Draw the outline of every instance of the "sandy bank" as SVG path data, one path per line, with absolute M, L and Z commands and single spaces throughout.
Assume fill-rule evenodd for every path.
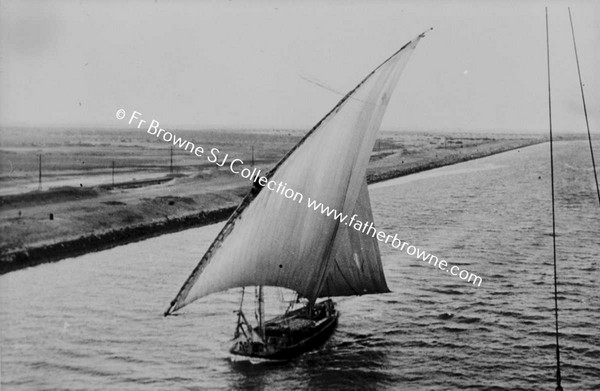
M 133 205 L 118 201 L 102 202 L 122 208 L 113 213 L 121 218 L 116 225 L 114 220 L 109 225 L 94 221 L 96 229 L 92 232 L 73 236 L 73 230 L 62 232 L 56 232 L 52 240 L 39 243 L 33 243 L 5 248 L 0 257 L 0 274 L 43 263 L 53 262 L 66 258 L 106 249 L 163 234 L 224 221 L 232 212 L 246 190 L 244 186 L 225 186 L 221 183 L 205 202 L 191 197 L 157 197 L 143 209 L 138 205 Z M 368 183 L 374 183 L 419 172 L 483 157 L 543 142 L 542 139 L 528 139 L 495 140 L 470 148 L 460 149 L 460 153 L 444 150 L 429 151 L 424 158 L 410 159 L 410 153 L 393 150 L 372 157 L 367 176 Z M 96 195 L 107 193 L 106 189 L 100 185 L 96 190 L 82 190 L 81 194 L 74 195 L 70 193 L 66 200 L 72 202 L 79 197 L 88 201 Z M 16 198 L 12 196 L 0 204 L 13 204 L 13 211 L 23 203 L 36 202 L 36 198 Z M 38 193 L 43 196 L 43 201 L 50 204 L 57 201 L 50 190 L 49 194 Z M 127 220 L 121 216 L 126 213 L 133 213 L 141 218 Z M 149 211 L 156 208 L 163 217 L 149 216 Z M 168 206 L 162 208 L 156 203 L 156 199 L 168 201 Z M 178 204 L 187 204 L 175 211 L 171 209 L 175 199 Z M 174 183 L 175 189 L 180 189 L 182 184 Z M 98 211 L 96 216 L 106 212 Z M 141 213 L 135 214 L 136 207 Z M 120 200 L 126 201 L 125 197 L 121 196 Z
M 225 220 L 234 211 L 235 207 L 229 207 L 216 210 L 204 211 L 191 215 L 133 226 L 120 228 L 95 234 L 85 235 L 72 239 L 68 239 L 55 243 L 22 249 L 17 249 L 11 252 L 7 252 L 0 263 L 0 274 L 44 263 L 55 262 L 65 258 L 78 256 L 91 252 L 99 251 L 125 244 L 168 233 L 179 231 L 194 227 L 211 224 Z

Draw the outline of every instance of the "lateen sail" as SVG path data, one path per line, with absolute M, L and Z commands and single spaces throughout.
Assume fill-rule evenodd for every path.
M 276 183 L 283 182 L 286 186 L 303 195 L 302 203 L 295 201 L 268 189 L 255 187 L 233 214 L 185 283 L 165 314 L 169 314 L 203 296 L 235 287 L 259 285 L 286 287 L 313 301 L 318 297 L 388 292 L 376 239 L 361 233 L 333 218 L 308 207 L 308 198 L 350 216 L 356 213 L 361 221 L 373 221 L 365 178 L 368 161 L 388 102 L 403 69 L 423 33 L 403 47 L 373 71 L 353 90 L 346 95 L 269 173 L 268 177 Z

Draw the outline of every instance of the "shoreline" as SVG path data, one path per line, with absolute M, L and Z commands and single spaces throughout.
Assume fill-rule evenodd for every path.
M 0 262 L 0 275 L 40 264 L 57 262 L 63 259 L 100 251 L 154 237 L 169 233 L 172 233 L 225 221 L 238 206 L 234 206 L 202 211 L 182 216 L 169 218 L 168 216 L 163 220 L 146 222 L 139 224 L 107 230 L 103 232 L 83 235 L 75 238 L 64 239 L 53 243 L 14 249 L 2 255 Z M 514 146 L 499 145 L 491 150 L 474 152 L 468 155 L 454 155 L 405 167 L 388 169 L 381 172 L 367 174 L 367 183 L 371 184 L 409 175 L 441 167 L 452 165 L 546 142 L 545 140 L 528 140 L 521 144 Z
M 0 275 L 25 268 L 42 264 L 57 262 L 63 259 L 101 251 L 165 234 L 177 232 L 187 229 L 213 224 L 223 221 L 229 217 L 236 207 L 228 207 L 209 211 L 203 211 L 190 215 L 126 227 L 109 230 L 101 233 L 85 235 L 50 244 L 20 249 L 7 253 L 13 259 L 9 261 L 4 260 L 0 261 Z
M 454 155 L 443 158 L 436 161 L 432 161 L 412 167 L 407 167 L 395 169 L 376 174 L 367 175 L 367 183 L 371 184 L 409 175 L 438 168 L 452 165 L 464 162 L 483 158 L 497 154 L 502 153 L 543 143 L 548 141 L 543 140 L 529 141 L 531 142 L 520 144 L 522 145 L 507 147 L 498 147 L 496 150 L 476 152 L 467 156 L 460 156 Z

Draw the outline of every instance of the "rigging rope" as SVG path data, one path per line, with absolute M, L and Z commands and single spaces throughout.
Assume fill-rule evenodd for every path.
M 242 310 L 243 303 L 245 292 L 245 287 L 242 287 L 242 293 L 240 303 L 240 313 Z
M 260 324 L 259 315 L 259 311 L 260 311 L 258 307 L 260 306 L 259 301 L 260 300 L 259 295 L 259 287 L 257 286 L 255 286 L 255 308 L 254 313 L 257 324 Z
M 575 55 L 579 80 L 580 87 L 583 106 L 587 130 L 590 149 L 591 155 L 592 164 L 598 199 L 599 205 L 600 207 L 600 188 L 598 182 L 598 176 L 596 171 L 596 167 L 593 150 L 587 110 L 582 80 L 576 44 L 572 17 L 570 7 L 568 7 L 569 16 L 572 34 Z
M 553 249 L 554 271 L 554 292 L 555 314 L 556 355 L 556 363 L 557 367 L 556 374 L 556 391 L 563 391 L 561 384 L 560 359 L 559 337 L 558 324 L 558 305 L 557 282 L 556 251 L 555 209 L 554 184 L 553 146 L 552 127 L 551 97 L 550 74 L 549 32 L 548 31 L 548 10 L 546 6 L 546 33 L 548 86 L 549 125 L 550 137 L 550 152 L 551 174 L 552 213 L 552 227 Z

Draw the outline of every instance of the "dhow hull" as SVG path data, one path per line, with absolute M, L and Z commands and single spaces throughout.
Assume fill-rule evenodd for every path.
M 329 338 L 335 330 L 338 321 L 339 313 L 334 307 L 333 303 L 329 300 L 316 305 L 314 310 L 322 314 L 320 318 L 314 320 L 305 318 L 305 308 L 265 323 L 265 340 L 252 340 L 245 338 L 238 339 L 230 349 L 230 353 L 239 356 L 272 360 L 289 360 L 323 345 Z

